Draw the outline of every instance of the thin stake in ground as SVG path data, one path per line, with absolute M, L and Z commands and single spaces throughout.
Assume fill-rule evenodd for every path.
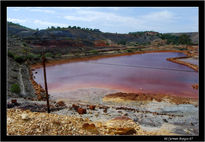
M 42 59 L 44 74 L 44 80 L 46 93 L 47 105 L 47 112 L 50 113 L 49 99 L 47 85 L 46 72 L 45 60 L 46 61 L 44 53 L 43 54 Z

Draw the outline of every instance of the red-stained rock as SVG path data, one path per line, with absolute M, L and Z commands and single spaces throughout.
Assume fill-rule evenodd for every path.
M 107 113 L 107 108 L 106 108 L 102 111 L 105 113 Z
M 125 113 L 124 116 L 128 116 L 128 113 Z
M 80 108 L 78 108 L 77 111 L 79 114 L 86 114 L 86 109 Z
M 11 102 L 11 103 L 15 103 L 13 104 L 17 103 L 17 100 L 16 99 L 12 99 Z
M 79 106 L 74 104 L 73 103 L 72 108 L 77 111 L 79 107 Z
M 99 133 L 95 125 L 95 124 L 84 123 L 82 126 L 82 128 L 90 132 L 97 134 Z
M 37 95 L 37 99 L 40 100 L 44 99 L 43 98 L 41 95 L 37 94 L 35 95 Z
M 89 105 L 89 109 L 94 110 L 95 110 L 95 107 L 97 106 L 93 105 Z
M 67 105 L 63 102 L 65 101 L 60 101 L 56 103 L 58 107 L 59 106 L 62 107 Z
M 105 124 L 106 126 L 109 130 L 110 134 L 117 135 L 115 134 L 120 135 L 131 135 L 136 133 L 135 127 L 136 128 L 138 127 L 139 129 L 139 125 L 134 122 L 133 120 L 128 117 L 122 116 L 118 117 L 117 117 L 106 122 Z
M 192 85 L 193 89 L 194 89 L 198 90 L 198 86 L 199 88 L 198 84 L 194 84 Z
M 84 123 L 82 127 L 82 128 L 86 129 L 87 128 L 95 128 L 95 124 Z
M 99 109 L 108 109 L 110 107 L 104 106 L 99 106 Z

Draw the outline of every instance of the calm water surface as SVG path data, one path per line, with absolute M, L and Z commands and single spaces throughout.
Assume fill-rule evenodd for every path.
M 125 92 L 145 92 L 160 93 L 164 93 L 172 95 L 184 96 L 196 98 L 198 97 L 198 91 L 192 89 L 192 84 L 198 83 L 198 73 L 191 69 L 185 66 L 167 61 L 166 58 L 184 56 L 184 53 L 167 52 L 163 53 L 152 53 L 140 54 L 124 56 L 104 58 L 95 60 L 85 61 L 76 62 L 63 64 L 52 66 L 46 67 L 47 74 L 47 78 L 49 94 L 55 93 L 53 94 L 64 92 L 81 88 L 100 88 L 113 89 Z M 44 87 L 43 72 L 42 68 L 34 70 L 38 72 L 35 76 L 35 80 Z

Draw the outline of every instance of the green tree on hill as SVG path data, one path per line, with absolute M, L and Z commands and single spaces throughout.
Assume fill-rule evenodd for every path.
M 118 42 L 118 44 L 125 45 L 126 45 L 126 41 L 124 40 L 122 40 Z
M 179 40 L 178 38 L 180 44 L 187 44 L 187 45 L 191 44 L 191 40 L 188 35 L 182 34 L 183 35 L 179 36 Z
M 160 34 L 159 37 L 164 40 L 166 39 L 168 44 L 176 44 L 176 45 L 180 44 L 184 44 L 188 45 L 192 44 L 191 41 L 190 37 L 188 35 L 184 34 L 183 34 L 179 36 L 174 35 L 170 34 Z

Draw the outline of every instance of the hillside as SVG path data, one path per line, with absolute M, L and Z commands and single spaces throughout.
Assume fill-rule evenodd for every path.
M 135 32 L 127 34 L 108 33 L 104 33 L 102 32 L 98 29 L 94 29 L 75 27 L 77 26 L 64 28 L 57 27 L 57 28 L 53 27 L 42 30 L 33 30 L 23 26 L 9 22 L 8 23 L 8 34 L 10 35 L 14 35 L 26 40 L 33 40 L 33 43 L 40 43 L 36 41 L 39 40 L 69 40 L 78 40 L 82 42 L 85 46 L 98 45 L 105 43 L 103 45 L 124 44 L 134 43 L 141 44 L 147 44 L 156 39 L 160 39 L 160 33 L 156 32 L 149 31 L 141 32 Z M 182 35 L 183 34 L 188 35 L 191 40 L 193 44 L 198 44 L 198 33 L 170 33 L 170 34 L 178 37 Z
M 157 38 L 159 38 L 155 35 L 151 35 L 144 33 L 144 34 L 140 36 L 136 36 L 131 34 L 126 34 L 108 33 L 104 33 L 97 29 L 92 29 L 76 27 L 60 28 L 54 28 L 54 27 L 43 30 L 32 30 L 28 28 L 24 27 L 20 25 L 9 22 L 8 25 L 8 34 L 11 35 L 15 35 L 21 38 L 26 40 L 31 39 L 36 40 L 34 39 L 49 40 L 71 40 L 69 39 L 75 40 L 90 41 L 94 42 L 95 41 L 102 40 L 108 43 L 119 43 L 123 41 L 129 42 L 148 43 L 153 40 Z
M 185 50 L 185 47 L 177 47 L 179 46 L 194 45 L 198 45 L 198 33 L 168 33 L 164 34 L 152 31 L 135 32 L 131 32 L 127 34 L 110 33 L 106 33 L 102 32 L 98 29 L 83 28 L 74 26 L 72 27 L 70 26 L 65 28 L 55 27 L 51 27 L 46 29 L 40 30 L 36 29 L 36 30 L 28 28 L 24 26 L 10 22 L 8 22 L 8 46 L 9 56 L 20 62 L 29 59 L 33 62 L 38 62 L 42 53 L 42 51 L 46 52 L 46 56 L 51 59 L 51 58 L 55 59 L 69 57 L 96 56 L 108 54 L 115 54 L 132 52 L 141 51 L 145 48 L 151 48 L 145 50 L 151 50 L 153 49 L 158 50 L 166 46 L 170 46 L 166 49 L 171 50 Z
M 198 44 L 199 42 L 199 33 L 197 32 L 188 32 L 186 33 L 170 33 L 171 35 L 178 36 L 182 36 L 180 35 L 185 34 L 189 36 L 193 44 Z

